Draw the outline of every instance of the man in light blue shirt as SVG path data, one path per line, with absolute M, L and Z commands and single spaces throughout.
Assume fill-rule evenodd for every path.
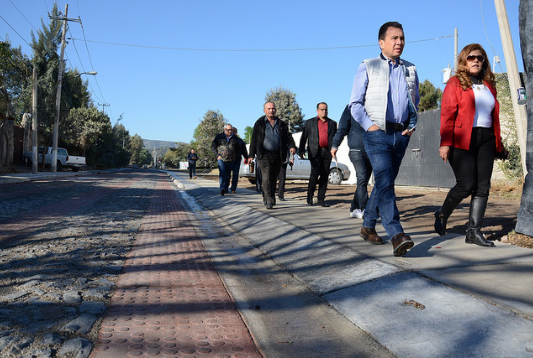
M 399 216 L 394 188 L 394 182 L 410 138 L 416 126 L 419 97 L 419 81 L 414 64 L 400 58 L 405 45 L 405 39 L 402 25 L 397 22 L 388 22 L 381 26 L 378 37 L 381 53 L 379 57 L 365 60 L 360 66 L 355 77 L 350 102 L 351 114 L 364 130 L 364 145 L 374 172 L 375 184 L 365 210 L 360 236 L 371 244 L 383 244 L 383 239 L 377 235 L 375 228 L 377 220 L 381 217 L 381 221 L 393 246 L 393 255 L 402 257 L 414 244 L 410 237 L 404 233 Z

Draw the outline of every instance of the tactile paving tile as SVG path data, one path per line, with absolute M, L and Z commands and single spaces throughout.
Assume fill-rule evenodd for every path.
M 168 181 L 160 180 L 135 245 L 128 258 L 100 330 L 98 342 L 90 357 L 94 358 L 129 357 L 263 357 L 255 346 L 248 330 L 225 288 L 206 251 L 191 225 Z

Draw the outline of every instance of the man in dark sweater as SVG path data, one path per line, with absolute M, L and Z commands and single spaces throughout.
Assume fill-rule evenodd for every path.
M 256 155 L 262 175 L 263 197 L 264 203 L 267 209 L 272 209 L 275 204 L 276 182 L 284 159 L 289 149 L 292 154 L 296 153 L 295 143 L 286 123 L 276 117 L 276 105 L 270 101 L 264 104 L 264 110 L 265 116 L 260 117 L 254 125 L 250 147 L 249 158 L 252 161 Z

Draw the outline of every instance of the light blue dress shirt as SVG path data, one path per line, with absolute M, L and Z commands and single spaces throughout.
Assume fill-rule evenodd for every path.
M 394 65 L 391 59 L 387 59 L 390 71 L 389 80 L 388 102 L 386 116 L 386 121 L 396 123 L 404 123 L 409 117 L 408 92 L 408 87 L 405 78 L 404 67 L 400 65 L 401 60 L 399 58 Z M 374 124 L 368 115 L 364 107 L 366 92 L 369 80 L 365 63 L 363 62 L 359 67 L 354 79 L 350 101 L 351 105 L 351 113 L 354 118 L 363 128 L 366 132 Z M 418 91 L 416 91 L 416 98 L 413 98 L 414 105 L 417 109 L 420 100 Z M 419 88 L 419 82 L 417 74 L 416 77 L 416 87 Z

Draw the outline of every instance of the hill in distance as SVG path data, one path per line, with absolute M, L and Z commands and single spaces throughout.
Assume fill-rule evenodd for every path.
M 152 155 L 152 156 L 161 157 L 166 153 L 169 148 L 176 148 L 182 145 L 185 145 L 186 143 L 179 142 L 163 141 L 157 140 L 143 139 L 144 144 L 144 148 L 148 150 Z M 155 156 L 154 154 L 155 151 Z

